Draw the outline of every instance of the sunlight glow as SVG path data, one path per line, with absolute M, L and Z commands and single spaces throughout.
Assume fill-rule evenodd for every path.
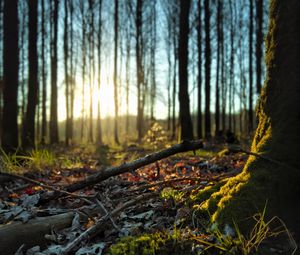
M 112 80 L 106 78 L 106 76 L 103 76 L 103 80 L 99 92 L 97 80 L 94 84 L 92 100 L 93 100 L 93 116 L 96 120 L 98 109 L 98 100 L 100 100 L 101 118 L 110 117 L 114 117 L 115 113 L 114 100 L 114 86 Z M 82 78 L 77 76 L 76 81 L 76 86 L 74 108 L 74 115 L 75 119 L 82 117 Z M 64 84 L 60 89 L 59 97 L 58 108 L 59 121 L 63 121 L 66 117 L 66 112 L 65 89 Z M 84 108 L 84 116 L 89 118 L 90 110 L 90 87 L 88 81 L 85 83 Z M 119 116 L 126 114 L 126 95 L 125 89 L 121 87 L 119 90 Z M 135 115 L 136 109 L 136 104 L 135 100 L 129 100 L 129 113 Z

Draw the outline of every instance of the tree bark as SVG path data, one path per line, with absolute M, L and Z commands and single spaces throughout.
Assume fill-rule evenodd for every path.
M 29 57 L 28 55 L 29 63 L 29 76 L 28 91 L 27 108 L 22 139 L 23 141 L 22 147 L 26 148 L 35 148 L 35 117 L 36 109 L 38 98 L 38 66 L 37 43 L 37 39 L 38 5 L 38 0 L 33 0 L 28 2 L 29 4 L 29 40 L 28 49 Z
M 2 132 L 2 146 L 5 151 L 11 151 L 17 149 L 18 145 L 18 126 L 17 122 L 18 110 L 18 105 L 17 101 L 18 97 L 18 85 L 19 63 L 18 33 L 18 0 L 4 0 L 4 7 L 3 28 L 4 32 L 3 47 L 3 80 L 4 84 L 3 91 L 3 109 Z
M 261 89 L 261 79 L 262 61 L 262 54 L 263 36 L 263 32 L 262 28 L 263 24 L 263 0 L 256 0 L 256 18 L 257 24 L 256 43 L 256 89 L 258 94 L 260 93 Z
M 103 144 L 102 135 L 102 130 L 101 111 L 100 93 L 101 85 L 101 71 L 102 63 L 101 59 L 102 55 L 102 12 L 103 0 L 100 0 L 99 5 L 99 11 L 98 30 L 99 28 L 98 37 L 98 82 L 98 90 L 99 96 L 98 100 L 97 119 L 97 141 L 98 145 L 102 145 Z
M 202 14 L 201 1 L 203 0 L 198 0 L 198 7 L 197 5 L 198 11 L 198 20 L 197 33 L 198 53 L 198 88 L 197 101 L 198 105 L 197 106 L 198 110 L 197 117 L 197 135 L 199 139 L 201 139 L 203 134 L 202 125 Z
M 58 15 L 59 1 L 57 0 L 51 0 L 50 4 L 51 6 L 51 36 L 52 34 L 51 43 L 51 91 L 50 114 L 50 143 L 53 144 L 58 143 L 59 139 L 58 130 L 58 102 L 57 79 L 57 50 L 58 28 Z
M 45 57 L 46 49 L 45 40 L 46 34 L 45 19 L 46 21 L 45 12 L 45 0 L 42 0 L 41 5 L 42 20 L 41 23 L 41 44 L 42 50 L 41 48 L 42 68 L 41 72 L 42 78 L 42 117 L 41 144 L 45 144 L 46 143 L 47 129 L 47 115 L 46 111 L 47 111 L 46 107 L 47 91 L 47 87 L 46 66 L 46 61 Z
M 47 244 L 47 240 L 44 236 L 47 234 L 51 234 L 52 229 L 59 230 L 71 226 L 74 215 L 72 211 L 67 213 L 61 214 L 48 217 L 40 217 L 33 219 L 26 223 L 18 222 L 14 222 L 10 224 L 0 225 L 0 250 L 5 252 L 6 255 L 14 254 L 18 249 L 21 245 L 25 244 L 25 249 L 28 249 L 34 246 L 39 245 L 45 248 Z
M 181 135 L 180 140 L 186 140 L 193 139 L 193 127 L 190 112 L 190 103 L 188 91 L 188 46 L 189 24 L 189 16 L 191 1 L 189 0 L 180 0 L 180 8 L 179 45 L 178 51 L 179 63 L 179 112 L 181 131 Z
M 219 73 L 220 65 L 220 61 L 221 41 L 221 23 L 222 7 L 223 9 L 222 4 L 220 0 L 218 0 L 217 5 L 217 58 L 216 77 L 216 82 L 215 93 L 216 97 L 215 112 L 215 133 L 216 137 L 219 133 L 220 129 L 220 88 L 219 84 L 220 78 L 220 71 Z
M 143 134 L 143 115 L 142 108 L 143 110 L 142 99 L 142 88 L 144 85 L 144 73 L 142 63 L 142 22 L 143 4 L 143 0 L 137 0 L 136 5 L 136 16 L 135 20 L 136 30 L 136 60 L 137 82 L 137 125 L 138 137 L 138 141 L 141 141 Z
M 249 12 L 249 103 L 248 122 L 248 133 L 251 135 L 253 131 L 253 55 L 252 57 L 253 53 L 253 0 L 250 0 Z
M 211 47 L 210 45 L 211 41 L 210 34 L 210 15 L 211 17 L 210 8 L 210 0 L 205 0 L 205 52 L 205 136 L 207 139 L 211 138 L 211 125 L 210 104 L 210 88 L 211 68 Z
M 119 144 L 118 129 L 118 113 L 119 109 L 118 96 L 118 30 L 119 14 L 118 16 L 119 8 L 119 1 L 117 0 L 115 0 L 114 27 L 114 75 L 114 103 L 115 109 L 114 128 L 114 140 L 116 144 Z
M 266 212 L 269 217 L 278 216 L 285 222 L 290 230 L 295 233 L 299 243 L 300 237 L 300 206 L 298 202 L 300 191 L 300 164 L 299 160 L 300 142 L 300 104 L 299 100 L 300 96 L 300 74 L 299 70 L 300 66 L 300 2 L 296 0 L 279 1 L 281 0 L 272 0 L 270 4 L 270 16 L 269 29 L 266 41 L 266 56 L 267 76 L 266 81 L 261 93 L 258 110 L 259 125 L 256 131 L 251 150 L 251 155 L 242 173 L 231 179 L 217 192 L 212 195 L 212 199 L 205 202 L 204 210 L 208 209 L 212 215 L 212 220 L 223 222 L 235 220 L 240 227 L 249 232 L 249 222 L 239 221 L 262 210 L 267 202 Z M 255 153 L 261 156 L 255 158 Z M 263 158 L 273 159 L 267 161 Z
M 68 19 L 68 12 L 69 12 L 68 8 L 68 4 L 67 0 L 64 0 L 64 32 L 63 39 L 64 57 L 64 61 L 65 81 L 65 92 L 66 106 L 65 135 L 65 146 L 69 146 L 70 139 L 69 135 L 70 127 L 70 95 L 69 76 L 70 78 L 69 71 L 69 51 L 68 47 L 69 43 L 68 44 L 69 39 L 69 35 L 68 26 L 69 28 Z

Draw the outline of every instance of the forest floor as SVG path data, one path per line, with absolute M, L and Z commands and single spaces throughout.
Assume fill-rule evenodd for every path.
M 117 175 L 73 193 L 41 203 L 40 198 L 47 192 L 51 192 L 51 188 L 63 190 L 64 187 L 82 180 L 110 166 L 115 166 L 141 158 L 159 149 L 132 144 L 126 147 L 91 146 L 85 145 L 67 148 L 60 146 L 36 151 L 28 156 L 2 157 L 2 168 L 9 167 L 11 173 L 21 175 L 28 179 L 19 179 L 9 175 L 1 180 L 0 199 L 0 254 L 149 254 L 243 254 L 235 250 L 234 229 L 226 225 L 221 228 L 215 225 L 209 225 L 209 221 L 196 212 L 202 201 L 201 192 L 210 189 L 241 172 L 248 156 L 242 153 L 228 153 L 222 145 L 207 144 L 205 149 L 173 155 L 133 171 Z M 282 254 L 280 248 L 272 247 L 274 254 Z M 26 224 L 30 227 L 24 230 Z

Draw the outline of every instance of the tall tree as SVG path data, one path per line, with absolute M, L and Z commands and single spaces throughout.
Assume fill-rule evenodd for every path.
M 114 102 L 115 110 L 114 129 L 114 140 L 116 144 L 119 144 L 118 131 L 118 113 L 119 109 L 118 100 L 118 83 L 117 85 L 118 79 L 118 33 L 119 13 L 118 15 L 119 1 L 117 0 L 115 0 L 115 4 L 114 23 Z
M 46 28 L 45 1 L 47 0 L 42 0 L 41 3 L 41 16 L 42 14 L 41 21 L 41 57 L 42 65 L 41 69 L 42 81 L 42 117 L 41 144 L 45 144 L 46 140 L 47 132 L 47 126 L 46 128 L 47 122 L 47 116 L 46 111 L 47 111 L 46 107 L 47 91 L 47 87 L 46 66 L 46 56 L 45 58 L 46 52 L 46 46 L 45 42 L 46 38 Z
M 172 25 L 173 29 L 172 28 L 173 38 L 173 56 L 174 54 L 173 63 L 173 87 L 172 104 L 173 102 L 172 109 L 172 139 L 175 139 L 176 135 L 176 130 L 178 125 L 176 119 L 177 121 L 176 114 L 177 114 L 176 109 L 176 101 L 178 78 L 177 66 L 178 64 L 178 28 L 177 30 L 178 24 L 178 15 L 178 8 L 173 7 Z
M 65 89 L 66 109 L 66 119 L 65 124 L 66 122 L 65 131 L 65 142 L 66 146 L 69 146 L 70 140 L 70 95 L 69 76 L 70 78 L 69 69 L 69 41 L 69 28 L 68 19 L 69 15 L 68 2 L 67 0 L 64 0 L 64 32 L 63 39 L 64 57 L 64 61 L 65 81 Z
M 131 43 L 131 34 L 130 36 L 131 30 L 131 18 L 129 18 L 128 21 L 126 28 L 126 118 L 125 131 L 127 135 L 129 132 L 129 98 L 130 80 L 130 63 Z M 126 1 L 126 15 L 129 17 L 131 17 L 131 3 L 130 1 Z
M 220 130 L 220 88 L 219 84 L 220 78 L 220 71 L 219 73 L 220 65 L 220 61 L 221 41 L 221 22 L 222 8 L 222 4 L 220 0 L 218 0 L 217 3 L 217 58 L 216 77 L 216 82 L 215 93 L 216 97 L 215 114 L 215 127 L 216 125 L 215 131 L 215 133 L 217 136 Z
M 29 63 L 29 74 L 28 93 L 27 108 L 25 121 L 24 125 L 23 138 L 22 137 L 23 144 L 22 144 L 24 148 L 34 148 L 35 144 L 35 116 L 38 97 L 38 66 L 37 43 L 38 9 L 38 0 L 32 0 L 28 2 L 29 4 L 29 40 L 28 49 L 29 57 L 28 55 Z
M 0 58 L 0 72 L 2 79 L 1 77 L 0 84 L 0 122 L 1 124 L 2 122 L 2 118 L 3 100 L 3 78 L 2 74 L 3 68 L 3 58 Z M 0 0 L 0 41 L 3 41 L 3 6 L 4 0 Z M 1 146 L 2 130 L 2 125 L 0 124 L 0 144 Z M 3 44 L 1 44 L 0 47 L 0 52 L 2 52 L 3 48 Z
M 202 3 L 201 5 L 202 0 L 198 0 L 198 6 L 197 4 L 198 14 L 197 33 L 198 54 L 198 89 L 197 100 L 198 104 L 197 109 L 198 107 L 197 122 L 197 135 L 200 140 L 202 137 L 203 130 L 202 129 Z
M 234 28 L 234 21 L 233 6 L 233 2 L 235 2 L 231 0 L 229 1 L 230 15 L 231 19 L 230 20 L 230 68 L 229 75 L 230 77 L 229 86 L 229 131 L 234 132 L 235 130 L 234 126 L 235 121 L 233 108 L 234 108 L 234 68 L 235 52 L 234 41 L 235 37 Z
M 179 107 L 180 115 L 181 135 L 180 139 L 183 140 L 189 139 L 193 139 L 193 127 L 190 112 L 190 103 L 188 91 L 188 46 L 189 24 L 189 16 L 191 1 L 189 0 L 180 0 L 180 20 L 179 29 L 180 29 L 179 36 L 179 46 L 178 50 L 179 64 L 179 101 L 180 105 Z
M 2 138 L 1 140 L 3 149 L 7 151 L 11 151 L 17 148 L 19 144 L 18 141 L 18 126 L 17 122 L 18 108 L 17 100 L 18 96 L 18 84 L 19 62 L 18 33 L 18 0 L 5 0 L 4 3 L 3 30 L 3 80 L 4 84 L 3 89 L 3 110 L 2 133 Z
M 97 51 L 98 49 L 98 93 L 100 93 L 101 85 L 101 70 L 102 62 L 101 64 L 102 50 L 102 12 L 103 0 L 99 0 L 99 9 L 98 24 L 98 28 L 99 30 L 97 40 L 98 40 L 97 44 L 98 46 Z M 103 143 L 102 138 L 102 132 L 101 113 L 101 109 L 100 94 L 98 98 L 97 117 L 97 142 L 100 146 Z
M 58 103 L 57 80 L 57 66 L 58 54 L 57 52 L 58 26 L 59 0 L 51 0 L 51 91 L 50 114 L 50 142 L 51 144 L 58 143 L 59 139 L 58 130 Z
M 82 86 L 82 91 L 81 95 L 82 99 L 81 108 L 82 106 L 81 113 L 81 121 L 80 138 L 82 142 L 84 135 L 85 111 L 85 95 L 86 67 L 86 23 L 85 0 L 81 0 L 80 3 L 80 12 L 82 21 L 81 28 L 82 28 L 81 33 L 81 52 L 82 62 L 81 66 Z
M 210 139 L 211 135 L 211 124 L 210 105 L 210 89 L 211 69 L 211 51 L 210 24 L 210 18 L 211 14 L 210 5 L 210 0 L 205 0 L 205 7 L 204 5 L 205 13 L 205 137 Z
M 253 130 L 253 0 L 250 0 L 249 11 L 249 103 L 248 122 L 248 133 L 251 134 L 252 134 Z
M 157 31 L 156 26 L 157 26 L 156 22 L 157 18 L 157 13 L 156 9 L 157 3 L 155 0 L 152 1 L 151 16 L 151 32 L 150 30 L 151 35 L 150 56 L 150 62 L 151 82 L 150 105 L 150 118 L 153 122 L 154 119 L 156 98 L 157 91 L 156 76 L 156 61 L 157 35 Z M 170 114 L 168 114 L 168 124 L 170 124 Z M 169 99 L 169 94 L 168 97 Z
M 137 122 L 138 140 L 141 141 L 143 134 L 143 106 L 142 91 L 144 84 L 144 77 L 142 54 L 142 22 L 143 4 L 143 0 L 137 0 L 136 3 L 136 15 L 135 19 L 136 33 L 135 37 L 136 41 L 136 61 L 137 83 Z
M 89 107 L 89 125 L 88 140 L 89 142 L 93 142 L 93 100 L 94 82 L 95 72 L 94 49 L 94 8 L 95 4 L 94 0 L 90 0 L 88 1 L 89 5 L 89 34 L 88 38 L 89 48 L 89 96 L 90 94 L 89 102 L 90 106 Z
M 263 0 L 256 0 L 256 20 L 257 24 L 256 39 L 256 89 L 258 94 L 260 93 L 261 89 L 261 79 L 262 61 L 262 55 L 263 35 L 263 27 L 262 29 L 263 23 Z
M 222 129 L 224 133 L 226 130 L 226 97 L 227 91 L 225 75 L 225 56 L 224 31 L 224 26 L 223 11 L 222 14 L 220 18 L 220 37 L 221 59 L 221 96 L 222 98 L 221 115 Z
M 75 89 L 76 81 L 75 83 L 76 67 L 76 62 L 74 67 L 75 58 L 74 55 L 78 56 L 77 51 L 73 49 L 75 48 L 74 41 L 74 25 L 73 27 L 74 19 L 74 1 L 70 0 L 68 0 L 68 4 L 70 11 L 70 40 L 70 44 L 73 47 L 69 47 L 70 65 L 70 73 L 69 88 L 70 100 L 69 109 L 70 107 L 69 114 L 69 138 L 72 143 L 74 136 L 73 132 L 74 128 L 74 113 L 75 93 Z
M 252 152 L 264 157 L 250 157 L 242 173 L 231 179 L 216 193 L 210 196 L 213 200 L 202 203 L 210 206 L 208 210 L 212 213 L 212 218 L 218 222 L 239 221 L 239 227 L 248 230 L 251 225 L 245 219 L 265 207 L 267 201 L 266 217 L 272 217 L 276 216 L 283 220 L 291 231 L 295 233 L 296 240 L 300 240 L 300 206 L 298 202 L 300 191 L 300 164 L 299 160 L 300 140 L 300 101 L 300 91 L 299 87 L 300 81 L 300 63 L 299 59 L 300 53 L 300 0 L 270 0 L 270 19 L 268 33 L 266 41 L 266 60 L 267 72 L 265 84 L 262 90 L 257 113 L 259 122 L 251 148 Z

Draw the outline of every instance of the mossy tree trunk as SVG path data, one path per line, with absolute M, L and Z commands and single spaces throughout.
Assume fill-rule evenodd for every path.
M 213 220 L 220 222 L 228 222 L 233 219 L 238 222 L 257 212 L 262 210 L 267 200 L 267 213 L 270 217 L 276 215 L 285 221 L 289 229 L 296 234 L 296 238 L 300 241 L 300 206 L 299 202 L 300 192 L 300 162 L 299 158 L 300 144 L 300 61 L 300 0 L 294 0 L 282 1 L 278 0 L 271 0 L 270 5 L 270 13 L 269 30 L 266 40 L 266 54 L 267 76 L 257 111 L 259 123 L 253 142 L 251 151 L 280 162 L 280 164 L 273 163 L 258 157 L 251 156 L 241 174 L 231 179 L 208 199 L 203 205 L 202 209 L 208 209 L 213 215 Z

